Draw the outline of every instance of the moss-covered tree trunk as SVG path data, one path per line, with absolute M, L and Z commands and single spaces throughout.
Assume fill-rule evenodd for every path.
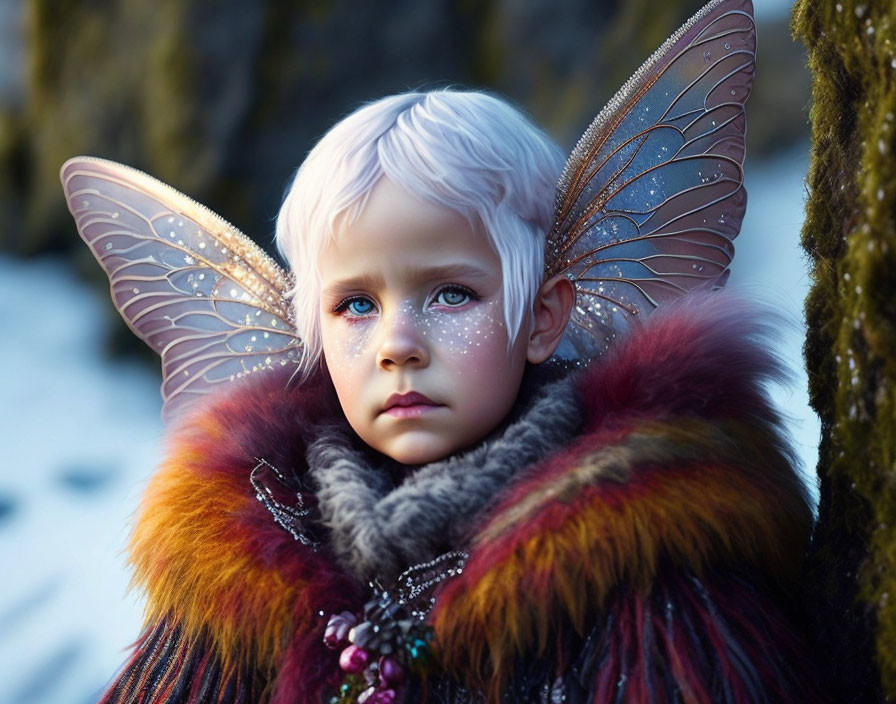
M 812 159 L 803 243 L 811 261 L 814 283 L 806 305 L 808 332 L 805 350 L 809 372 L 811 402 L 822 419 L 819 520 L 808 572 L 818 656 L 823 660 L 842 701 L 871 702 L 896 700 L 896 446 L 896 185 L 896 6 L 892 0 L 798 0 L 793 15 L 793 32 L 807 45 L 813 78 L 812 125 Z

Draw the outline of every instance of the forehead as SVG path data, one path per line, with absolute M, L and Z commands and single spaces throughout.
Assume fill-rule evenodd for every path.
M 428 201 L 409 193 L 386 177 L 382 177 L 372 189 L 360 214 L 353 222 L 337 224 L 335 238 L 324 247 L 320 257 L 320 272 L 323 285 L 336 278 L 364 276 L 380 270 L 400 271 L 406 277 L 434 275 L 457 276 L 500 276 L 500 259 L 479 222 L 445 206 Z

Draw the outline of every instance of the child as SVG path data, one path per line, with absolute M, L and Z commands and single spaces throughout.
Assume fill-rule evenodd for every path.
M 562 340 L 580 349 L 588 307 L 598 349 L 619 312 L 648 312 L 633 295 L 612 297 L 607 276 L 590 276 L 598 245 L 582 253 L 578 240 L 556 234 L 594 226 L 581 170 L 566 168 L 556 212 L 550 200 L 563 161 L 557 148 L 513 108 L 485 94 L 440 91 L 392 96 L 365 106 L 334 127 L 309 154 L 284 202 L 277 224 L 278 243 L 296 276 L 292 294 L 303 384 L 290 383 L 292 364 L 253 363 L 258 334 L 279 336 L 278 318 L 259 328 L 250 293 L 262 267 L 244 241 L 227 248 L 215 271 L 238 259 L 226 301 L 218 284 L 207 292 L 192 259 L 163 277 L 147 273 L 165 258 L 144 250 L 125 266 L 105 262 L 118 297 L 121 271 L 135 266 L 133 298 L 116 300 L 133 327 L 163 353 L 169 401 L 194 382 L 198 362 L 215 365 L 218 340 L 177 352 L 215 318 L 246 316 L 245 327 L 225 336 L 231 355 L 245 354 L 238 381 L 182 416 L 174 432 L 168 457 L 148 489 L 132 543 L 132 562 L 149 598 L 147 625 L 132 656 L 106 694 L 105 702 L 477 702 L 798 701 L 818 699 L 790 614 L 796 572 L 811 528 L 811 511 L 762 383 L 780 372 L 761 342 L 766 329 L 742 302 L 712 294 L 684 298 L 631 329 L 589 366 L 548 361 Z M 98 235 L 76 199 L 99 191 L 76 186 L 91 164 L 79 160 L 62 171 L 82 233 L 100 257 L 123 252 L 121 219 Z M 204 216 L 156 185 L 116 171 L 115 185 L 171 203 L 171 228 L 201 226 L 189 251 L 205 249 Z M 172 294 L 140 290 L 167 282 L 216 307 L 161 316 Z M 669 255 L 661 252 L 608 259 L 621 280 L 654 290 L 624 267 Z M 744 3 L 716 1 L 695 18 L 706 26 L 743 13 Z M 586 136 L 570 163 L 596 164 Z M 661 288 L 694 274 L 673 269 L 656 279 Z M 650 218 L 627 207 L 624 217 L 647 233 Z M 712 237 L 721 227 L 687 230 L 692 241 Z M 169 338 L 176 326 L 194 329 L 193 337 Z M 566 332 L 571 311 L 580 328 Z

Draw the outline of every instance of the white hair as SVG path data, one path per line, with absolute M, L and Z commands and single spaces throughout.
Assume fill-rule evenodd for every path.
M 281 207 L 276 224 L 277 247 L 296 277 L 292 295 L 297 330 L 304 343 L 302 370 L 307 376 L 321 355 L 319 316 L 320 280 L 317 264 L 321 252 L 336 235 L 337 227 L 349 226 L 358 219 L 375 184 L 383 175 L 413 195 L 454 210 L 482 226 L 502 262 L 504 316 L 511 344 L 516 337 L 542 283 L 545 236 L 552 223 L 554 190 L 564 161 L 559 146 L 510 104 L 484 93 L 445 89 L 428 92 L 412 92 L 386 97 L 363 106 L 336 124 L 319 141 L 298 170 Z

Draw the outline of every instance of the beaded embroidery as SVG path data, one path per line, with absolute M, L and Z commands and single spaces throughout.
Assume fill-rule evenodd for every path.
M 372 582 L 373 597 L 366 603 L 360 620 L 348 612 L 330 616 L 323 642 L 332 649 L 342 648 L 339 659 L 340 666 L 346 673 L 346 679 L 330 703 L 387 704 L 399 700 L 408 671 L 423 671 L 428 663 L 432 632 L 425 620 L 435 601 L 433 591 L 438 584 L 462 573 L 469 554 L 459 551 L 452 551 L 410 568 L 400 575 L 392 589 L 383 588 L 378 582 Z
M 301 492 L 291 487 L 286 477 L 275 467 L 264 459 L 256 458 L 257 463 L 250 473 L 249 479 L 255 492 L 256 499 L 260 501 L 271 514 L 278 525 L 292 535 L 294 539 L 316 551 L 321 544 L 306 527 L 304 519 L 310 514 L 310 509 L 306 507 Z M 296 502 L 294 506 L 285 502 L 294 498 Z

